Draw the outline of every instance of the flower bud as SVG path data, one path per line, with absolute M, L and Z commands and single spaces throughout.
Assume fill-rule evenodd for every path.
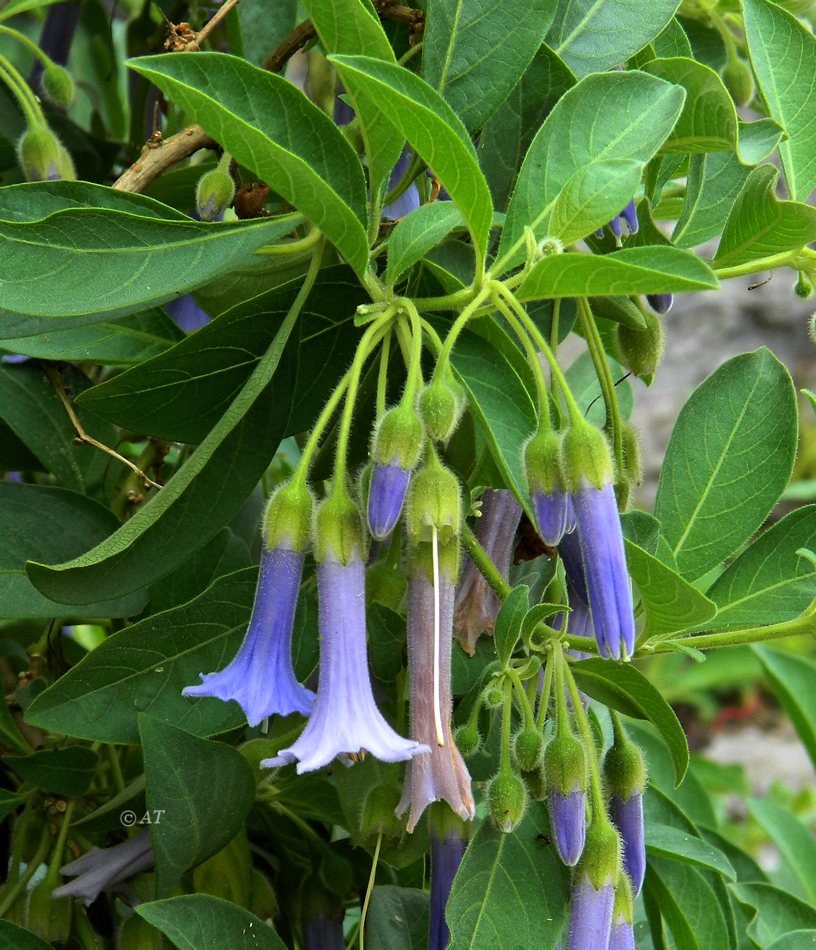
M 641 378 L 649 385 L 662 358 L 664 343 L 663 330 L 659 320 L 652 312 L 645 310 L 644 315 L 646 326 L 643 330 L 634 329 L 620 324 L 617 327 L 617 342 L 619 354 L 624 365 L 635 375 Z
M 618 731 L 614 744 L 607 753 L 604 762 L 604 775 L 607 787 L 611 794 L 609 805 L 610 816 L 621 837 L 623 844 L 623 866 L 636 894 L 640 891 L 645 876 L 646 864 L 643 807 L 642 798 L 646 780 L 645 762 L 641 750 Z
M 498 686 L 490 686 L 484 693 L 484 703 L 487 709 L 494 710 L 502 708 L 504 703 L 504 694 L 502 689 Z
M 614 885 L 621 872 L 621 843 L 617 831 L 605 815 L 594 817 L 587 831 L 586 844 L 577 872 L 579 877 L 584 876 L 597 891 L 607 885 Z
M 553 840 L 563 862 L 569 866 L 574 866 L 583 852 L 586 832 L 586 758 L 583 746 L 575 736 L 562 730 L 547 745 L 544 757 L 544 772 Z
M 529 796 L 535 801 L 542 801 L 547 797 L 546 788 L 546 779 L 543 767 L 539 766 L 529 771 L 522 771 L 522 776 L 528 791 Z
M 224 212 L 233 202 L 235 195 L 235 184 L 231 175 L 219 166 L 203 175 L 198 182 L 196 190 L 196 210 L 199 217 L 202 221 L 219 221 L 223 219 Z
M 567 429 L 562 442 L 562 460 L 566 487 L 568 491 L 575 492 L 582 488 L 587 482 L 596 489 L 601 489 L 612 481 L 613 468 L 609 446 L 605 437 L 599 430 L 584 421 Z
M 52 62 L 43 72 L 41 80 L 41 89 L 44 97 L 57 106 L 67 108 L 73 103 L 75 92 L 74 82 L 70 73 L 62 66 Z
M 381 541 L 392 532 L 400 516 L 412 471 L 418 463 L 421 452 L 424 434 L 421 420 L 411 406 L 402 404 L 386 412 L 379 424 L 374 437 L 372 455 L 374 463 L 368 495 L 368 522 L 373 537 Z
M 522 819 L 526 807 L 527 797 L 525 784 L 518 775 L 510 771 L 500 771 L 491 781 L 488 787 L 487 796 L 491 816 L 497 827 L 504 833 L 510 833 Z
M 620 844 L 614 829 L 604 815 L 595 819 L 589 828 L 585 849 L 573 881 L 571 896 L 570 926 L 566 950 L 587 950 L 591 948 L 608 948 L 611 934 L 615 888 L 620 872 Z
M 293 480 L 279 488 L 272 494 L 267 504 L 263 524 L 263 538 L 266 548 L 270 550 L 280 548 L 300 553 L 308 546 L 311 536 L 311 525 L 313 506 L 313 496 L 307 487 L 300 482 Z
M 462 756 L 468 758 L 476 754 L 481 746 L 482 740 L 476 721 L 472 721 L 467 724 L 458 728 L 455 732 L 454 736 L 455 742 Z
M 406 515 L 406 526 L 410 544 L 417 545 L 424 541 L 430 541 L 432 537 L 432 527 L 436 527 L 441 545 L 459 536 L 461 521 L 461 500 L 459 484 L 455 475 L 434 459 L 413 477 Z
M 27 180 L 31 182 L 48 180 L 75 179 L 76 175 L 70 155 L 53 132 L 46 125 L 35 128 L 28 128 L 18 142 L 17 148 L 19 163 Z
M 358 561 L 364 559 L 365 547 L 360 513 L 345 491 L 334 492 L 318 506 L 315 517 L 315 559 L 319 564 L 329 559 L 343 565 L 347 565 L 353 560 Z
M 755 87 L 752 70 L 746 62 L 734 54 L 730 57 L 723 73 L 723 80 L 736 105 L 740 107 L 746 106 L 754 99 Z
M 449 372 L 446 379 L 433 378 L 420 395 L 420 409 L 427 433 L 432 439 L 445 443 L 454 432 L 464 411 L 465 399 L 461 388 Z
M 808 276 L 805 272 L 799 272 L 797 281 L 794 287 L 794 293 L 801 299 L 809 299 L 813 294 L 814 288 L 812 283 Z
M 565 534 L 574 528 L 574 517 L 570 525 L 570 507 L 568 494 L 565 490 L 561 459 L 561 441 L 555 431 L 538 431 L 525 445 L 525 461 L 529 488 L 536 518 L 538 532 L 544 543 L 550 546 L 556 546 Z
M 633 927 L 633 900 L 631 888 L 627 874 L 622 874 L 616 883 L 610 939 L 609 950 L 636 950 L 635 945 Z
M 654 312 L 661 315 L 667 313 L 671 308 L 673 304 L 673 294 L 668 293 L 664 294 L 647 294 L 646 297 L 647 302 Z
M 537 768 L 541 760 L 543 749 L 543 738 L 539 730 L 531 724 L 521 729 L 515 736 L 514 745 L 514 753 L 520 769 L 524 772 L 530 772 Z

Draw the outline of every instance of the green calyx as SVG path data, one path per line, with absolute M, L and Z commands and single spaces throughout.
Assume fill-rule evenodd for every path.
M 454 738 L 457 747 L 462 756 L 468 758 L 476 754 L 482 743 L 482 739 L 476 722 L 472 721 L 460 727 L 455 731 Z
M 267 504 L 263 524 L 263 533 L 264 543 L 267 549 L 282 548 L 300 552 L 308 546 L 311 536 L 311 524 L 314 500 L 312 494 L 306 485 L 297 481 L 290 481 L 273 493 Z
M 414 545 L 432 540 L 432 528 L 437 528 L 439 541 L 443 544 L 459 536 L 462 516 L 460 487 L 456 476 L 432 455 L 428 465 L 413 476 L 406 507 L 406 525 L 409 542 Z
M 519 767 L 523 772 L 531 772 L 537 769 L 541 761 L 544 744 L 542 733 L 532 725 L 526 725 L 515 735 L 513 751 Z
M 28 128 L 20 138 L 17 145 L 18 160 L 25 176 L 28 181 L 59 180 L 75 180 L 76 174 L 71 156 L 50 128 L 44 125 Z
M 52 63 L 44 69 L 41 80 L 41 88 L 44 95 L 49 101 L 60 107 L 67 108 L 73 103 L 75 92 L 74 80 L 68 70 L 56 63 Z
M 539 491 L 550 494 L 556 489 L 563 489 L 564 481 L 561 451 L 561 438 L 554 430 L 538 430 L 527 443 L 524 450 L 525 464 L 530 494 Z
M 632 925 L 634 914 L 632 888 L 627 874 L 622 872 L 619 876 L 615 886 L 615 896 L 613 908 L 613 923 L 622 922 Z
M 440 576 L 446 576 L 451 582 L 455 582 L 459 574 L 461 558 L 460 546 L 457 538 L 452 538 L 438 544 L 437 553 Z M 426 578 L 432 582 L 433 578 L 433 551 L 431 542 L 424 541 L 413 546 L 409 553 L 410 571 L 422 571 Z
M 526 787 L 522 779 L 511 771 L 500 771 L 490 782 L 487 792 L 487 796 L 490 814 L 497 827 L 504 833 L 510 833 L 522 819 L 527 803 L 527 796 Z
M 562 443 L 562 457 L 565 482 L 565 486 L 569 492 L 578 491 L 586 481 L 599 490 L 613 479 L 613 466 L 608 442 L 602 432 L 583 420 L 576 420 L 565 432 Z
M 723 73 L 723 80 L 736 105 L 742 107 L 746 106 L 753 100 L 755 92 L 755 86 L 752 72 L 748 64 L 737 55 L 731 55 Z
M 377 425 L 372 444 L 372 458 L 375 463 L 385 465 L 396 465 L 403 469 L 413 470 L 418 463 L 421 455 L 424 438 L 424 429 L 420 418 L 412 406 L 401 403 L 386 412 Z
M 330 558 L 346 566 L 353 559 L 363 560 L 365 555 L 364 537 L 360 512 L 351 500 L 345 490 L 341 489 L 334 492 L 318 506 L 315 517 L 315 558 L 320 563 Z
M 199 179 L 196 190 L 196 210 L 202 221 L 213 221 L 221 218 L 225 210 L 231 205 L 235 195 L 235 184 L 231 175 L 219 166 L 211 171 L 206 173 Z
M 643 794 L 646 782 L 646 770 L 644 757 L 639 747 L 620 734 L 605 755 L 603 766 L 604 778 L 609 792 L 624 801 L 634 794 Z
M 588 878 L 594 888 L 598 890 L 607 885 L 616 883 L 622 873 L 621 852 L 621 841 L 618 833 L 606 815 L 594 816 L 594 818 L 587 831 L 585 848 L 578 866 L 578 875 Z
M 544 772 L 548 791 L 564 795 L 568 795 L 577 790 L 585 790 L 587 783 L 587 762 L 584 747 L 578 738 L 565 730 L 560 730 L 548 743 L 544 752 Z
M 435 375 L 421 393 L 419 402 L 420 410 L 428 435 L 433 439 L 440 442 L 446 442 L 456 429 L 465 406 L 465 397 L 460 385 L 454 379 L 452 373 L 446 372 L 444 378 L 439 378 Z
M 643 308 L 643 315 L 646 326 L 641 330 L 619 324 L 617 328 L 617 349 L 622 362 L 633 374 L 641 378 L 647 385 L 651 384 L 656 370 L 662 359 L 664 348 L 664 336 L 662 326 L 657 316 L 647 308 Z

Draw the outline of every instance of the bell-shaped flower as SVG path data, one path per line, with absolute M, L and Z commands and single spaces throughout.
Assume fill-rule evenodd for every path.
M 52 898 L 79 897 L 87 906 L 95 901 L 103 891 L 121 886 L 130 878 L 154 868 L 154 861 L 149 832 L 146 828 L 139 831 L 135 836 L 109 848 L 92 848 L 79 858 L 62 867 L 60 873 L 75 879 L 55 889 L 52 893 Z
M 586 847 L 574 878 L 571 895 L 570 923 L 567 950 L 608 950 L 611 931 L 615 893 L 615 885 L 620 873 L 620 845 L 616 832 L 604 815 L 594 819 L 588 831 Z
M 450 562 L 457 560 L 456 542 L 451 542 L 439 551 L 438 588 L 435 597 L 433 568 L 428 563 L 428 543 L 421 545 L 414 553 L 408 592 L 408 651 L 410 686 L 410 713 L 412 738 L 430 748 L 429 754 L 412 759 L 407 766 L 403 794 L 397 809 L 398 816 L 409 811 L 408 830 L 412 832 L 423 812 L 432 802 L 444 800 L 462 820 L 472 820 L 475 810 L 470 774 L 452 736 L 451 656 L 455 568 Z
M 431 835 L 431 887 L 428 950 L 445 950 L 450 942 L 450 933 L 445 917 L 446 908 L 454 878 L 459 868 L 467 846 L 467 840 L 452 827 L 447 834 L 441 835 L 434 830 Z
M 465 651 L 472 656 L 475 651 L 476 640 L 484 633 L 492 633 L 501 603 L 475 564 L 468 557 L 456 590 L 453 627 L 454 635 Z M 475 535 L 503 578 L 508 579 L 515 538 L 521 516 L 522 509 L 511 492 L 505 489 L 487 489 L 482 497 L 481 516 L 475 524 Z

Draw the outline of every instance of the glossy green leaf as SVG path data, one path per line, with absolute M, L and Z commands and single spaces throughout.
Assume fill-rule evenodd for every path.
M 626 551 L 630 572 L 639 592 L 646 615 L 644 634 L 648 637 L 665 635 L 694 627 L 711 619 L 717 612 L 716 605 L 677 573 L 639 546 L 627 540 Z
M 358 54 L 393 63 L 395 59 L 390 43 L 378 19 L 362 0 L 305 0 L 304 6 L 315 27 L 326 52 L 340 54 Z M 357 97 L 351 88 L 348 93 L 356 114 L 365 143 L 372 191 L 377 192 L 381 184 L 385 184 L 392 169 L 399 157 L 403 144 L 383 110 L 369 99 Z
M 630 247 L 605 255 L 598 255 L 572 252 L 543 258 L 534 266 L 515 294 L 520 301 L 579 296 L 597 296 L 666 293 L 677 293 L 691 290 L 714 289 L 718 286 L 717 278 L 704 262 L 692 254 L 671 246 Z
M 500 662 L 505 666 L 509 662 L 521 634 L 522 623 L 529 609 L 529 587 L 521 585 L 513 589 L 501 606 L 495 622 L 494 635 L 495 648 Z
M 565 247 L 591 234 L 614 218 L 628 202 L 639 186 L 644 167 L 643 163 L 630 160 L 607 159 L 599 162 L 592 162 L 580 168 L 568 179 L 553 205 L 547 230 L 549 237 L 557 238 Z
M 816 929 L 816 908 L 800 900 L 786 891 L 767 883 L 751 883 L 731 884 L 730 889 L 740 903 L 756 910 L 756 914 L 748 929 L 748 935 L 764 946 L 792 931 L 804 929 Z
M 374 886 L 366 920 L 366 946 L 371 950 L 420 950 L 427 945 L 429 909 L 429 896 L 427 892 L 411 888 L 386 885 Z
M 559 0 L 554 24 L 546 40 L 579 77 L 592 72 L 599 72 L 621 64 L 664 30 L 671 20 L 679 4 L 679 0 L 652 0 L 645 5 L 637 0 Z
M 716 267 L 730 267 L 802 247 L 816 239 L 816 209 L 804 203 L 777 199 L 775 192 L 775 185 L 778 173 L 771 165 L 762 165 L 752 171 L 739 194 L 725 225 L 714 261 Z
M 255 779 L 247 760 L 233 746 L 196 737 L 181 729 L 153 717 L 139 713 L 139 734 L 143 746 L 147 804 L 152 815 L 160 813 L 160 820 L 150 822 L 150 830 L 157 877 L 157 894 L 163 895 L 172 890 L 185 872 L 219 851 L 242 829 L 255 796 Z
M 48 599 L 32 586 L 24 568 L 28 559 L 56 560 L 70 558 L 111 536 L 118 527 L 118 522 L 108 509 L 80 494 L 61 488 L 2 481 L 0 485 L 0 614 L 7 617 L 28 618 L 70 617 L 76 609 Z M 86 615 L 113 617 L 129 616 L 139 611 L 146 601 L 144 595 L 138 594 L 89 604 L 83 611 Z M 59 531 L 52 530 L 53 525 L 59 525 Z
M 771 117 L 779 123 L 788 135 L 787 140 L 780 143 L 779 150 L 791 199 L 805 201 L 816 184 L 816 61 L 816 39 L 806 26 L 789 13 L 768 0 L 743 0 L 745 30 L 749 53 L 754 72 Z
M 489 819 L 484 821 L 470 842 L 453 884 L 447 907 L 446 918 L 452 937 L 451 950 L 479 950 L 483 947 L 535 947 L 551 950 L 556 946 L 566 919 L 568 902 L 568 876 L 553 847 L 545 845 L 539 838 L 540 833 L 549 833 L 549 822 L 541 803 L 532 803 L 523 822 L 510 834 L 502 834 Z
M 765 348 L 730 359 L 698 387 L 682 409 L 671 437 L 661 474 L 654 511 L 677 560 L 679 572 L 688 579 L 695 579 L 736 551 L 762 523 L 788 483 L 796 450 L 797 422 L 795 390 L 786 368 Z
M 692 155 L 690 159 L 685 202 L 671 238 L 677 246 L 687 248 L 696 247 L 720 235 L 733 206 L 749 174 L 749 169 L 745 168 L 733 152 L 724 151 Z
M 678 57 L 654 60 L 643 67 L 644 71 L 684 88 L 687 94 L 684 107 L 671 133 L 661 147 L 663 152 L 677 152 L 682 154 L 720 150 L 732 150 L 736 147 L 738 130 L 738 118 L 733 101 L 719 75 L 707 66 L 689 58 Z
M 0 920 L 0 950 L 51 950 L 51 945 L 29 931 L 8 921 Z M 0 13 L 0 19 L 3 15 L 4 11 Z
M 252 170 L 289 202 L 301 211 L 330 239 L 357 273 L 363 273 L 368 259 L 368 244 L 364 222 L 366 215 L 365 181 L 359 161 L 345 137 L 323 112 L 289 81 L 232 56 L 206 52 L 190 56 L 160 55 L 129 61 L 128 65 L 155 84 L 244 165 Z
M 708 590 L 707 595 L 718 606 L 717 627 L 769 624 L 794 619 L 806 609 L 816 595 L 816 580 L 812 563 L 796 553 L 801 548 L 816 549 L 816 506 L 808 505 L 791 512 L 758 537 L 726 570 Z
M 452 202 L 437 201 L 422 206 L 402 218 L 397 224 L 388 242 L 388 259 L 386 271 L 386 282 L 392 286 L 410 267 L 423 258 L 428 251 L 442 241 L 454 228 L 463 226 L 462 214 Z
M 295 356 L 295 345 L 287 346 L 297 315 L 293 312 L 284 320 L 275 339 L 221 419 L 170 481 L 106 541 L 70 561 L 54 566 L 30 562 L 27 573 L 39 590 L 54 598 L 66 597 L 77 604 L 101 595 L 112 597 L 141 588 L 170 571 L 201 546 L 237 513 L 269 463 L 285 427 L 292 395 L 290 362 Z
M 149 196 L 128 192 L 89 182 L 58 180 L 33 183 L 24 183 L 3 187 L 0 191 L 0 219 L 18 223 L 38 221 L 60 211 L 96 209 L 106 211 L 116 211 L 160 221 L 174 221 L 190 223 L 190 216 L 173 207 Z
M 142 711 L 201 736 L 217 735 L 242 724 L 245 720 L 239 705 L 207 698 L 194 700 L 181 696 L 181 688 L 200 682 L 199 675 L 222 669 L 235 654 L 244 636 L 257 581 L 257 569 L 253 568 L 223 577 L 193 601 L 147 618 L 112 635 L 34 700 L 25 713 L 28 724 L 95 741 L 119 743 L 138 742 L 137 716 Z
M 489 189 L 477 162 L 471 140 L 461 121 L 438 93 L 416 75 L 395 65 L 360 56 L 334 56 L 330 58 L 337 67 L 346 87 L 353 91 L 355 97 L 375 103 L 439 178 L 462 213 L 472 236 L 479 261 L 483 261 L 492 220 L 492 204 Z
M 188 894 L 167 899 L 139 904 L 136 909 L 136 913 L 166 935 L 179 950 L 223 950 L 227 944 L 231 950 L 284 950 L 285 945 L 271 927 L 243 908 L 220 898 L 204 894 Z
M 692 50 L 687 36 L 682 26 L 676 18 L 672 18 L 662 32 L 655 37 L 650 44 L 657 56 L 662 58 L 681 57 L 692 57 Z
M 775 121 L 766 117 L 747 122 L 740 120 L 738 150 L 740 159 L 744 164 L 750 166 L 758 164 L 772 153 L 786 135 L 784 129 Z
M 26 780 L 45 790 L 63 795 L 80 796 L 88 791 L 99 763 L 99 756 L 91 749 L 81 746 L 64 748 L 38 751 L 26 756 L 5 756 L 3 761 Z
M 711 870 L 731 880 L 736 880 L 736 873 L 727 857 L 717 848 L 694 835 L 677 827 L 649 822 L 645 828 L 645 838 L 647 853 L 650 857 L 662 857 Z
M 751 648 L 760 659 L 771 686 L 779 701 L 791 720 L 814 765 L 816 766 L 816 693 L 813 688 L 816 677 L 816 662 L 811 658 L 761 646 L 755 645 Z
M 82 394 L 79 404 L 133 431 L 191 444 L 200 443 L 217 423 L 275 337 L 300 287 L 299 279 L 241 303 L 156 358 L 117 375 Z M 369 299 L 347 267 L 330 267 L 323 270 L 302 311 L 299 322 L 300 344 L 297 355 L 298 373 L 292 384 L 292 412 L 282 428 L 282 434 L 303 431 L 309 426 L 350 359 L 359 335 L 351 327 L 356 306 Z M 285 401 L 277 412 L 288 412 Z
M 525 225 L 531 227 L 538 238 L 545 238 L 549 234 L 554 203 L 574 174 L 591 163 L 624 160 L 645 163 L 654 155 L 670 132 L 680 114 L 685 96 L 683 89 L 642 73 L 615 72 L 588 76 L 563 95 L 547 118 L 530 145 L 508 208 L 499 254 L 503 266 L 510 266 L 521 259 Z
M 674 712 L 659 692 L 637 668 L 629 664 L 614 663 L 598 658 L 592 658 L 573 664 L 572 669 L 579 688 L 593 698 L 633 718 L 649 720 L 662 736 L 671 754 L 675 773 L 675 786 L 681 783 L 688 767 L 689 754 L 686 736 Z
M 816 902 L 816 843 L 808 826 L 801 821 L 789 810 L 777 804 L 769 798 L 751 798 L 748 802 L 750 812 L 769 836 L 780 853 L 788 869 L 798 885 L 798 895 L 812 904 Z
M 439 91 L 468 129 L 477 130 L 501 106 L 524 72 L 541 44 L 554 18 L 556 0 L 445 0 L 433 0 L 428 5 L 428 16 L 423 36 L 423 76 L 428 83 Z
M 709 947 L 716 947 L 722 950 L 736 950 L 730 938 L 724 910 L 718 896 L 710 884 L 700 872 L 688 864 L 663 858 L 651 858 L 646 887 L 659 904 L 660 912 L 670 929 L 678 950 L 705 950 Z

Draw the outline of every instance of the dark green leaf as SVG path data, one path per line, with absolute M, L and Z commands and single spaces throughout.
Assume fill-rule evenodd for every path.
M 765 347 L 730 359 L 698 387 L 680 413 L 668 447 L 657 494 L 655 513 L 675 555 L 680 573 L 689 580 L 698 577 L 733 553 L 762 523 L 788 483 L 796 450 L 797 432 L 795 391 L 787 370 Z
M 759 658 L 775 694 L 790 718 L 800 739 L 809 753 L 812 762 L 816 765 L 816 692 L 813 687 L 816 677 L 816 663 L 813 659 L 761 646 L 755 645 L 751 648 Z
M 654 556 L 657 550 L 660 527 L 659 523 L 654 516 L 638 509 L 634 509 L 622 514 L 620 519 L 624 537 L 649 553 Z
M 226 945 L 232 950 L 284 950 L 285 946 L 273 929 L 248 911 L 220 898 L 202 894 L 191 894 L 140 904 L 136 910 L 139 915 L 167 936 L 179 950 L 224 950 Z
M 496 650 L 500 663 L 506 666 L 512 655 L 521 634 L 521 628 L 523 620 L 529 609 L 529 587 L 522 585 L 513 589 L 501 606 L 495 622 L 494 639 Z
M 592 162 L 576 170 L 566 183 L 553 204 L 547 230 L 547 235 L 567 246 L 592 234 L 615 217 L 628 202 L 639 186 L 644 168 L 643 163 L 625 159 L 605 159 L 601 161 Z
M 429 895 L 425 892 L 410 888 L 391 886 L 376 886 L 373 890 L 366 920 L 366 945 L 371 950 L 423 950 L 427 947 L 428 933 Z
M 387 283 L 392 286 L 412 265 L 418 261 L 432 248 L 444 239 L 452 229 L 463 225 L 462 215 L 456 206 L 451 202 L 438 201 L 424 205 L 408 214 L 398 222 L 388 242 L 388 260 L 386 274 Z
M 63 795 L 79 796 L 87 792 L 93 779 L 95 770 L 99 763 L 99 756 L 91 749 L 81 746 L 39 751 L 27 756 L 5 756 L 3 761 L 25 779 L 46 790 Z
M 647 876 L 646 887 L 653 895 L 660 908 L 660 912 L 670 929 L 678 950 L 704 950 L 710 946 L 728 950 L 733 947 L 725 915 L 718 896 L 702 874 L 688 864 L 663 858 L 652 858 Z
M 786 135 L 784 129 L 772 119 L 766 117 L 747 122 L 740 120 L 739 125 L 739 142 L 738 149 L 740 160 L 746 165 L 750 166 L 758 164 L 772 153 Z
M 368 243 L 364 224 L 366 213 L 365 184 L 360 162 L 346 139 L 330 119 L 290 82 L 232 55 L 204 52 L 192 57 L 169 55 L 142 57 L 127 64 L 154 83 L 232 154 L 236 160 L 258 174 L 267 184 L 310 219 L 330 239 L 357 273 L 363 273 L 368 259 Z
M 51 945 L 29 931 L 8 921 L 0 920 L 0 950 L 51 950 Z M 2 19 L 8 8 L 0 13 L 0 19 Z M 20 6 L 29 1 L 22 0 Z M 29 6 L 37 6 L 32 1 Z
M 585 351 L 570 365 L 565 374 L 570 388 L 581 411 L 592 424 L 602 427 L 606 420 L 606 410 L 598 375 L 589 352 Z M 607 357 L 614 380 L 621 382 L 615 387 L 622 419 L 628 420 L 633 409 L 634 401 L 631 385 L 626 377 L 627 371 L 612 357 Z
M 172 890 L 185 872 L 219 851 L 242 829 L 255 796 L 255 782 L 251 768 L 242 755 L 229 745 L 196 737 L 161 720 L 139 713 L 139 733 L 143 745 L 147 803 L 151 816 L 159 815 L 159 820 L 151 821 L 150 829 L 157 876 L 157 894 L 163 895 Z

